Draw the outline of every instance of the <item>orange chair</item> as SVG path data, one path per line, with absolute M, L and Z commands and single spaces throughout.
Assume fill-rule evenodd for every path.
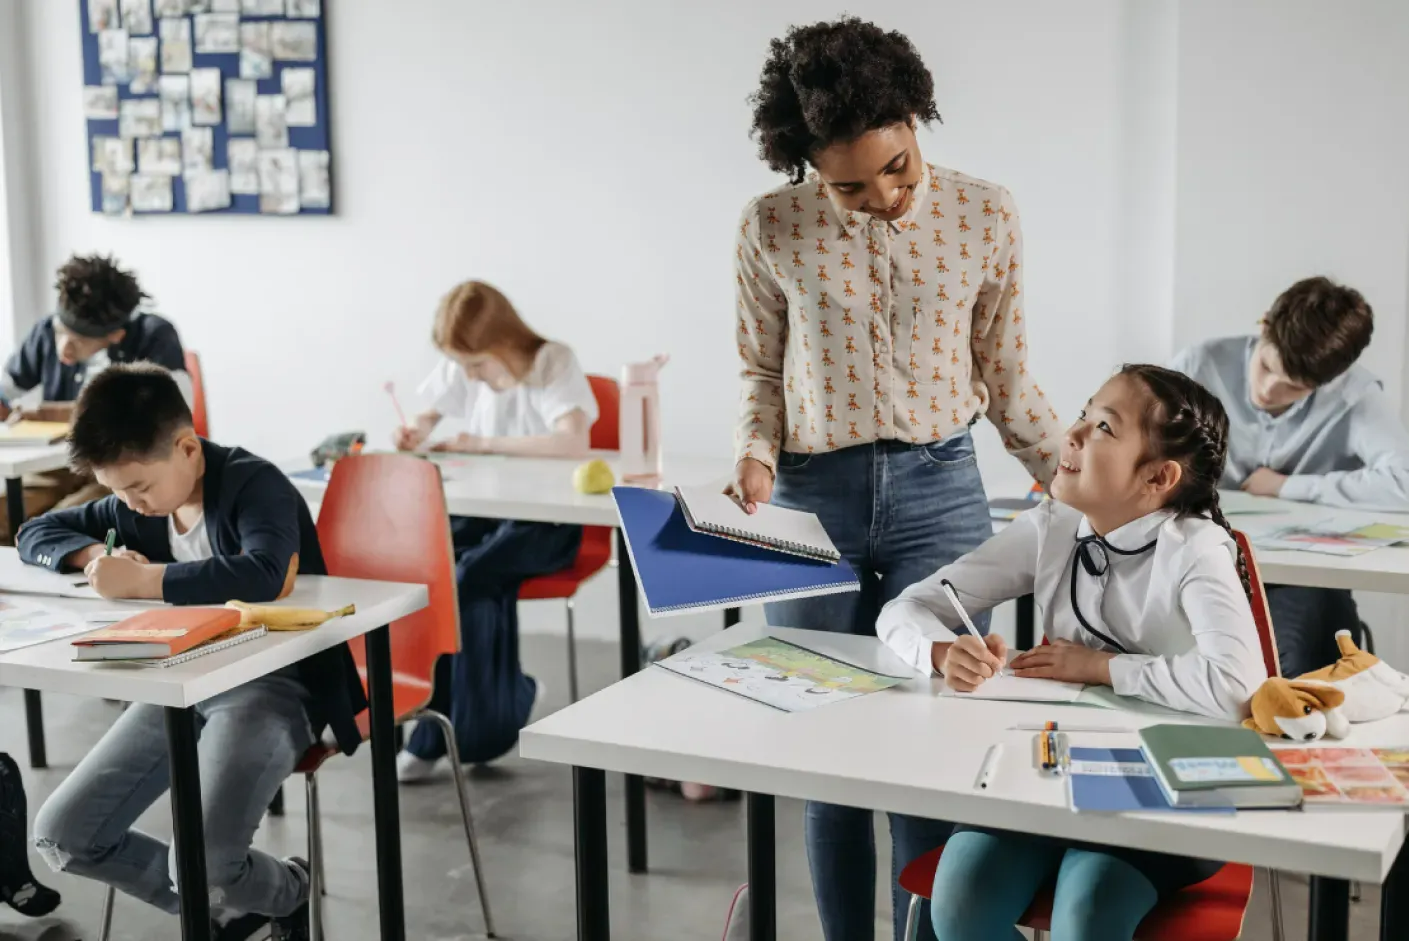
M 1159 903 L 1142 921 L 1134 937 L 1139 941 L 1233 941 L 1240 936 L 1253 885 L 1253 867 L 1229 862 L 1204 882 L 1186 888 Z M 1281 675 L 1266 595 L 1251 545 L 1245 534 L 1235 531 L 1234 537 L 1247 562 L 1251 592 L 1250 602 L 1268 675 Z M 907 864 L 897 881 L 912 897 L 906 921 L 906 940 L 917 939 L 922 901 L 929 899 L 945 846 L 940 846 Z M 1050 928 L 1054 888 L 1051 884 L 1040 891 L 1017 924 L 1033 930 L 1040 941 Z M 1269 870 L 1273 916 L 1273 941 L 1282 941 L 1284 936 L 1278 874 Z
M 589 526 L 584 528 L 582 542 L 576 558 L 571 566 L 561 571 L 529 579 L 521 585 L 519 600 L 563 599 L 566 605 L 569 682 L 570 699 L 575 703 L 578 699 L 578 676 L 575 646 L 574 598 L 582 584 L 605 568 L 611 559 L 614 533 L 611 527 Z M 599 415 L 590 432 L 590 447 L 596 450 L 619 451 L 620 394 L 618 384 L 610 378 L 599 376 L 588 376 L 598 407 Z
M 209 427 L 201 361 L 198 354 L 192 350 L 186 350 L 184 355 L 185 369 L 190 378 L 193 388 L 192 412 L 194 429 L 199 437 L 209 438 Z
M 495 936 L 467 788 L 452 725 L 446 716 L 426 708 L 432 693 L 435 664 L 440 657 L 460 650 L 460 632 L 454 557 L 440 472 L 434 463 L 410 455 L 378 454 L 344 458 L 335 463 L 319 512 L 318 533 L 330 576 L 426 584 L 429 589 L 429 607 L 393 623 L 390 632 L 395 722 L 399 725 L 415 719 L 435 722 L 444 734 L 488 937 Z M 325 892 L 322 838 L 316 772 L 338 749 L 319 744 L 308 751 L 296 771 L 305 775 L 310 836 L 310 864 L 313 874 L 311 915 L 314 941 L 322 937 L 321 895 Z M 365 686 L 365 650 L 360 638 L 351 645 Z M 370 738 L 369 713 L 364 711 L 357 719 L 364 741 Z

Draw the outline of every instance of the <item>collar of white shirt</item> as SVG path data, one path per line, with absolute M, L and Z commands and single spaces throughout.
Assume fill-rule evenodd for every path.
M 1143 548 L 1155 539 L 1160 528 L 1174 515 L 1171 510 L 1161 509 L 1131 521 L 1106 534 L 1103 541 L 1108 545 L 1123 552 L 1135 552 Z M 1079 525 L 1077 533 L 1078 540 L 1094 536 L 1094 531 L 1088 519 L 1083 516 Z
M 885 223 L 890 232 L 895 233 L 909 229 L 928 199 L 931 188 L 932 169 L 926 162 L 923 166 L 922 176 L 915 186 L 914 197 L 910 208 L 904 216 L 897 220 Z M 871 222 L 881 221 L 865 213 L 851 211 L 839 204 L 832 189 L 828 186 L 814 173 L 818 186 L 824 188 L 834 213 L 835 220 L 839 230 L 843 233 L 851 226 L 859 225 L 862 217 Z

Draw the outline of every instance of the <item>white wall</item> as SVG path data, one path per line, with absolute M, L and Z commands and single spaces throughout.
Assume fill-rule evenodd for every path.
M 22 41 L 20 0 L 0 0 L 0 336 L 8 337 L 14 334 L 17 311 L 28 311 L 40 303 L 32 287 L 34 268 L 34 237 L 37 221 L 32 204 L 31 152 L 24 144 L 28 129 L 30 103 L 27 52 Z
M 840 12 L 811 2 L 686 4 L 635 0 L 493 4 L 446 0 L 328 4 L 338 215 L 331 219 L 186 218 L 110 220 L 89 212 L 76 3 L 23 0 L 33 64 L 38 197 L 46 220 L 36 266 L 42 279 L 72 250 L 111 250 L 132 267 L 205 360 L 215 434 L 276 457 L 302 452 L 328 430 L 362 427 L 385 439 L 395 418 L 379 386 L 390 377 L 409 390 L 430 362 L 429 318 L 437 297 L 459 279 L 477 275 L 501 284 L 537 328 L 574 344 L 589 369 L 615 374 L 623 361 L 665 350 L 677 354 L 663 380 L 667 446 L 680 452 L 723 452 L 729 448 L 736 393 L 732 330 L 731 232 L 745 201 L 777 180 L 756 157 L 746 98 L 755 86 L 769 40 L 790 24 Z M 952 1 L 891 13 L 876 1 L 849 5 L 914 37 L 935 73 L 944 125 L 924 139 L 928 158 L 1007 184 L 1021 205 L 1030 250 L 1026 267 L 1035 372 L 1066 414 L 1090 393 L 1090 377 L 1056 368 L 1076 360 L 1101 373 L 1116 361 L 1111 256 L 1115 239 L 1120 3 L 1110 0 L 1056 8 L 1031 0 L 1007 8 L 1002 18 Z M 1003 474 L 1021 477 L 1017 462 L 1004 461 Z

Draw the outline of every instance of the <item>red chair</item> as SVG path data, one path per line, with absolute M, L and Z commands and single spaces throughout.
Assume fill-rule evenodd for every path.
M 198 354 L 192 350 L 186 350 L 184 356 L 185 370 L 190 378 L 193 388 L 192 412 L 194 429 L 199 437 L 209 438 L 209 427 L 201 361 Z
M 1187 887 L 1158 904 L 1142 921 L 1135 934 L 1136 941 L 1233 941 L 1240 936 L 1253 885 L 1253 867 L 1229 862 L 1206 881 Z M 1251 591 L 1250 601 L 1268 675 L 1281 675 L 1266 596 L 1249 540 L 1241 531 L 1233 535 L 1247 562 Z M 906 941 L 917 939 L 922 901 L 929 899 L 945 846 L 941 846 L 907 864 L 897 881 L 912 896 L 906 923 Z M 1039 892 L 1017 925 L 1034 930 L 1036 938 L 1041 941 L 1049 931 L 1055 885 L 1048 885 Z M 1276 872 L 1269 872 L 1274 919 L 1273 941 L 1282 941 L 1284 936 L 1281 913 L 1280 888 Z
M 438 724 L 445 739 L 488 937 L 495 936 L 468 794 L 453 727 L 446 716 L 426 708 L 431 698 L 436 660 L 459 650 L 460 636 L 455 564 L 439 467 L 432 462 L 408 455 L 378 454 L 342 458 L 334 466 L 319 512 L 318 534 L 330 576 L 427 584 L 429 591 L 429 607 L 391 624 L 390 637 L 393 678 L 393 708 L 397 725 L 417 719 Z M 339 751 L 319 743 L 308 751 L 296 771 L 305 775 L 310 836 L 309 863 L 313 874 L 311 914 L 314 941 L 322 937 L 321 895 L 325 892 L 321 824 L 316 771 Z M 350 645 L 366 686 L 365 650 L 360 638 Z M 357 720 L 364 742 L 370 738 L 369 713 L 364 711 Z
M 612 527 L 588 526 L 584 528 L 581 545 L 574 563 L 564 570 L 529 579 L 521 585 L 519 600 L 563 599 L 566 606 L 569 683 L 570 701 L 577 702 L 579 695 L 575 643 L 574 598 L 582 584 L 605 568 L 611 559 L 614 533 Z M 618 384 L 610 378 L 599 376 L 588 376 L 600 415 L 590 430 L 590 447 L 595 450 L 619 451 L 620 394 Z

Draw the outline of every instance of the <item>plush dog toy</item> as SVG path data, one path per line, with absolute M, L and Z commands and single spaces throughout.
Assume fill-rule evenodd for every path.
M 1358 650 L 1348 630 L 1341 630 L 1335 635 L 1342 657 L 1331 666 L 1291 679 L 1271 677 L 1262 684 L 1251 700 L 1252 717 L 1244 721 L 1245 726 L 1263 734 L 1301 741 L 1317 740 L 1324 736 L 1343 738 L 1349 733 L 1351 723 L 1372 721 L 1393 715 L 1409 704 L 1409 677 L 1393 669 L 1371 653 Z

